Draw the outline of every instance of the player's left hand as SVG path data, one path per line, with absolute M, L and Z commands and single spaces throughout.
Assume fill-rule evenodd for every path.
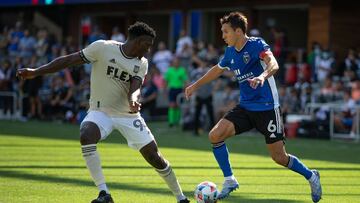
M 130 109 L 130 113 L 136 113 L 140 111 L 141 107 L 141 103 L 137 101 L 129 101 Z
M 32 78 L 36 77 L 36 70 L 31 68 L 22 68 L 18 70 L 17 69 L 16 76 L 19 78 L 23 80 L 28 79 L 34 79 Z
M 264 77 L 260 75 L 260 76 L 249 79 L 247 79 L 247 80 L 252 88 L 255 89 L 260 85 L 262 87 L 264 84 L 265 79 Z

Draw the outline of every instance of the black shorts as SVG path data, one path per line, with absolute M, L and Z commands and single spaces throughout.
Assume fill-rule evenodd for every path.
M 183 89 L 179 88 L 180 89 L 170 88 L 169 93 L 169 102 L 174 102 L 175 104 L 178 95 L 181 93 L 182 93 Z
M 285 140 L 284 132 L 283 123 L 281 116 L 280 108 L 275 109 L 266 111 L 249 111 L 243 108 L 237 106 L 230 111 L 223 117 L 230 121 L 234 124 L 235 129 L 235 133 L 238 134 L 248 131 L 254 128 L 264 135 L 267 144 L 271 144 L 276 142 L 280 140 Z

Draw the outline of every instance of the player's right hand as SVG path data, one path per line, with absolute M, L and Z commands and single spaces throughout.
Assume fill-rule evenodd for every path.
M 193 84 L 189 86 L 185 89 L 185 97 L 188 101 L 190 97 L 196 89 L 194 85 Z
M 16 76 L 23 80 L 27 79 L 31 79 L 37 76 L 36 75 L 35 69 L 29 68 L 23 68 L 18 70 L 17 71 Z

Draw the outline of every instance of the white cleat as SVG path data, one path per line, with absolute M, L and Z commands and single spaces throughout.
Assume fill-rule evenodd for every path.
M 230 195 L 230 193 L 234 191 L 238 188 L 239 188 L 239 184 L 237 180 L 235 179 L 231 180 L 225 180 L 223 184 L 223 187 L 221 191 L 217 197 L 218 201 L 219 200 L 226 198 Z
M 310 182 L 309 181 L 311 188 L 311 194 L 313 202 L 317 203 L 318 202 L 320 201 L 322 194 L 322 189 L 320 181 L 320 175 L 318 171 L 316 170 L 312 170 L 313 174 L 316 176 L 314 181 Z

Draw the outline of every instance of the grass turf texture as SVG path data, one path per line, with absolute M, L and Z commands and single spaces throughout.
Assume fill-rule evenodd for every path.
M 81 155 L 78 126 L 65 124 L 34 122 L 25 123 L 0 120 L 0 203 L 44 202 L 61 203 L 66 202 L 87 203 L 97 196 L 98 192 L 91 179 Z M 221 202 L 287 203 L 304 202 L 311 202 L 310 187 L 303 177 L 274 163 L 268 155 L 264 140 L 261 136 L 238 136 L 229 139 L 227 142 L 235 175 L 240 183 L 240 189 L 236 191 L 227 199 Z M 132 203 L 166 203 L 177 202 L 163 181 L 151 167 L 146 163 L 138 152 L 129 148 L 120 134 L 114 132 L 107 140 L 98 145 L 104 172 L 107 182 L 115 202 Z M 293 139 L 287 141 L 287 151 L 298 156 L 306 165 L 320 170 L 324 196 L 322 202 L 360 202 L 360 144 L 333 142 L 322 140 Z M 169 129 L 165 123 L 148 123 L 158 142 L 161 152 L 171 163 L 186 195 L 194 202 L 193 191 L 197 184 L 205 180 L 209 180 L 216 183 L 220 190 L 223 179 L 222 174 L 215 161 L 206 135 L 195 137 L 176 128 Z

